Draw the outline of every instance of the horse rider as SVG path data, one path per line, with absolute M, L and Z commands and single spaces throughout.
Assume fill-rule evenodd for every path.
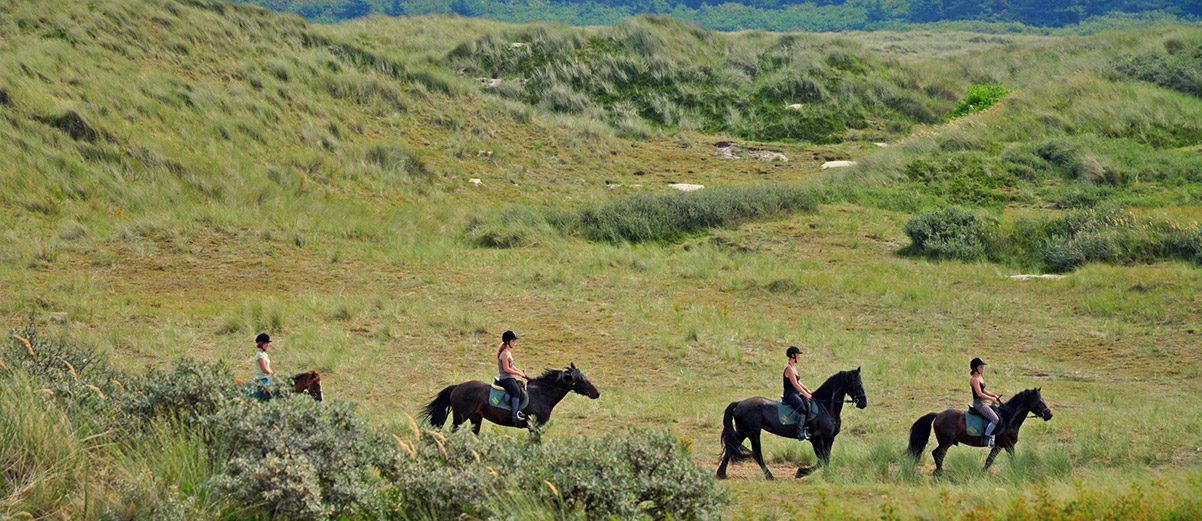
M 497 360 L 499 377 L 497 383 L 502 386 L 510 397 L 512 417 L 515 424 L 525 421 L 527 416 L 519 409 L 525 395 L 525 390 L 518 377 L 528 380 L 527 374 L 514 366 L 512 352 L 518 339 L 517 335 L 512 331 L 505 331 L 502 336 L 502 342 L 497 354 Z
M 798 426 L 798 440 L 808 440 L 810 436 L 807 424 L 812 398 L 812 394 L 806 386 L 801 383 L 796 366 L 801 354 L 801 349 L 791 345 L 786 352 L 788 360 L 783 372 L 783 401 L 799 414 Z
M 255 394 L 259 399 L 270 399 L 270 393 L 267 389 L 271 382 L 274 372 L 267 352 L 272 341 L 269 335 L 265 332 L 257 335 L 255 341 L 257 352 L 255 358 L 256 365 L 255 378 L 255 383 L 257 387 Z
M 972 407 L 976 412 L 989 421 L 985 429 L 985 442 L 988 447 L 994 447 L 994 438 L 992 434 L 1000 420 L 997 414 L 990 406 L 993 402 L 1001 403 L 1001 396 L 986 391 L 986 384 L 983 379 L 983 375 L 986 364 L 980 357 L 971 359 L 970 366 L 970 384 L 973 395 Z

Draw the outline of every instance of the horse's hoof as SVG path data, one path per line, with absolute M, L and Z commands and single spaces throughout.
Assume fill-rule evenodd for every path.
M 774 476 L 773 476 L 770 474 L 766 474 L 765 477 L 766 480 L 771 481 L 775 480 Z
M 795 474 L 795 478 L 800 478 L 805 477 L 809 475 L 815 471 L 814 467 L 805 467 L 803 468 L 799 468 Z
M 723 480 L 727 479 L 727 475 L 724 473 L 717 473 L 716 475 L 716 479 Z

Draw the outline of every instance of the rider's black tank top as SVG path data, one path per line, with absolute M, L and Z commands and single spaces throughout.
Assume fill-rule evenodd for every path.
M 971 386 L 971 381 L 970 384 L 970 392 L 972 396 L 973 401 L 979 400 L 983 400 L 983 398 L 979 398 L 974 391 Z M 980 385 L 981 392 L 984 393 L 986 388 L 986 384 L 982 381 Z
M 789 379 L 787 375 L 782 375 L 783 389 L 783 395 L 787 396 L 793 394 L 801 395 L 800 393 L 792 384 Z M 799 381 L 799 376 L 797 380 Z

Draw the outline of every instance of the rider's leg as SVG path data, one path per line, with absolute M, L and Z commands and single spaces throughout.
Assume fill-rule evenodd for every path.
M 783 397 L 785 403 L 798 414 L 798 432 L 797 437 L 801 440 L 805 440 L 809 438 L 808 429 L 806 425 L 808 417 L 808 405 L 805 399 L 798 394 L 790 393 Z
M 500 384 L 504 387 L 510 398 L 512 418 L 515 423 L 520 422 L 525 420 L 525 416 L 520 409 L 522 398 L 522 390 L 520 385 L 516 379 L 511 378 L 509 379 L 501 380 Z
M 989 421 L 985 429 L 985 442 L 988 447 L 994 447 L 994 438 L 993 433 L 999 423 L 1000 420 L 996 412 L 990 407 L 982 402 L 980 405 L 974 402 L 974 408 L 985 418 Z
M 799 438 L 806 440 L 810 438 L 810 434 L 808 428 L 808 420 L 812 411 L 811 412 L 812 403 L 803 397 L 802 396 L 801 401 L 803 405 L 802 410 L 803 415 L 800 424 L 800 429 Z

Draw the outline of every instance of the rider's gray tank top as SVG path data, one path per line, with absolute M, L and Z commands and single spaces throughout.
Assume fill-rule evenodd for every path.
M 979 400 L 984 401 L 986 400 L 977 396 L 975 390 L 973 390 L 970 382 L 970 393 L 972 394 L 972 398 L 974 402 Z M 986 388 L 986 384 L 983 380 L 980 385 L 981 392 L 984 393 Z
M 499 355 L 497 359 L 498 371 L 499 375 L 498 380 L 514 379 L 514 376 L 504 371 L 504 366 Z M 510 364 L 512 365 L 512 354 L 509 355 Z

